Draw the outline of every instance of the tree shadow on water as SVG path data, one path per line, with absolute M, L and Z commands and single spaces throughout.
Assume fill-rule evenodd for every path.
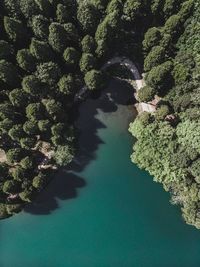
M 87 177 L 82 177 L 82 173 L 88 164 L 96 159 L 96 153 L 100 145 L 104 143 L 98 135 L 98 130 L 100 129 L 107 128 L 105 124 L 97 118 L 99 111 L 106 113 L 114 112 L 118 109 L 118 105 L 133 105 L 134 103 L 133 89 L 127 82 L 118 80 L 112 80 L 109 86 L 98 96 L 89 98 L 78 107 L 76 111 L 76 127 L 78 128 L 79 134 L 78 148 L 77 153 L 72 163 L 64 169 L 58 171 L 57 173 L 45 190 L 39 195 L 35 202 L 25 207 L 25 212 L 41 215 L 44 214 L 49 214 L 53 211 L 59 208 L 58 200 L 65 200 L 75 198 L 78 196 L 77 189 L 86 186 Z

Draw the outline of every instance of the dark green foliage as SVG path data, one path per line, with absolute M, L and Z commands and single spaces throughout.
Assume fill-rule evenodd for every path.
M 49 43 L 56 52 L 64 52 L 62 51 L 66 48 L 68 39 L 68 35 L 63 25 L 59 23 L 51 23 L 51 25 L 49 27 L 49 35 L 48 39 Z
M 138 98 L 140 102 L 147 102 L 151 101 L 154 97 L 156 92 L 154 88 L 147 86 L 146 86 L 142 88 L 138 91 Z
M 9 59 L 13 52 L 13 49 L 11 45 L 7 42 L 3 40 L 0 40 L 0 59 Z
M 45 106 L 47 111 L 50 116 L 55 117 L 53 116 L 58 116 L 62 114 L 62 105 L 61 103 L 54 100 L 54 99 L 50 99 L 46 101 Z
M 3 191 L 4 193 L 13 194 L 18 193 L 20 190 L 20 183 L 18 181 L 12 180 L 7 180 L 6 182 L 5 180 L 3 187 Z
M 49 22 L 47 18 L 46 18 L 42 15 L 37 15 L 32 18 L 32 29 L 36 37 L 42 40 L 47 39 L 48 39 L 49 29 Z
M 122 10 L 123 6 L 123 1 L 121 0 L 111 0 L 108 5 L 106 10 L 107 14 L 109 14 L 115 11 L 121 12 L 120 11 Z M 128 7 L 126 7 L 125 10 L 125 11 L 127 10 L 128 12 Z M 126 4 L 127 6 L 127 3 Z
M 67 146 L 58 146 L 57 150 L 54 156 L 54 158 L 57 164 L 61 166 L 65 166 L 71 162 L 73 158 L 73 153 L 74 155 L 73 149 L 66 145 Z
M 42 93 L 42 84 L 39 79 L 35 76 L 34 75 L 30 75 L 25 77 L 24 76 L 22 83 L 22 87 L 24 91 L 28 93 L 33 95 L 37 95 Z
M 23 14 L 26 18 L 30 18 L 34 15 L 40 14 L 39 13 L 39 7 L 36 1 L 37 0 L 20 0 L 20 8 Z
M 18 162 L 25 156 L 24 154 L 24 150 L 19 148 L 15 148 L 8 150 L 8 152 L 6 154 L 6 155 L 8 162 L 12 163 L 14 162 Z
M 14 86 L 18 84 L 19 80 L 19 75 L 18 75 L 16 67 L 11 63 L 4 60 L 0 60 L 0 80 L 1 80 L 10 86 Z
M 60 79 L 58 83 L 59 91 L 64 94 L 67 95 L 71 95 L 74 91 L 75 93 L 77 85 L 76 78 L 71 74 L 67 74 L 69 75 L 64 76 Z
M 6 17 L 5 15 L 4 20 L 4 27 L 7 34 L 10 40 L 14 42 L 21 43 L 26 39 L 27 35 L 26 29 L 21 21 L 10 17 Z
M 7 11 L 9 15 L 14 17 L 15 18 L 20 17 L 21 13 L 19 1 L 13 0 L 5 0 L 1 2 L 4 2 L 4 7 L 6 11 Z
M 49 120 L 39 120 L 38 123 L 38 127 L 41 132 L 46 132 L 50 131 L 51 123 Z
M 176 64 L 174 67 L 173 71 L 173 75 L 175 82 L 176 85 L 182 84 L 188 80 L 190 76 L 189 71 L 189 69 L 183 64 Z
M 58 81 L 61 75 L 61 71 L 59 65 L 53 62 L 47 62 L 42 64 L 41 64 L 37 66 L 37 73 L 38 77 L 41 81 L 50 85 L 56 84 Z
M 163 63 L 165 56 L 165 49 L 163 47 L 159 46 L 154 46 L 151 50 L 150 52 L 145 59 L 144 64 L 144 69 L 145 71 L 149 71 L 154 67 L 162 63 Z
M 51 131 L 54 136 L 59 136 L 63 134 L 65 128 L 65 124 L 63 123 L 58 123 L 56 124 L 51 127 Z
M 179 15 L 174 15 L 170 17 L 166 22 L 164 28 L 165 33 L 169 34 L 173 37 L 176 37 L 180 29 L 181 25 L 181 19 Z
M 155 118 L 158 120 L 164 120 L 169 113 L 170 115 L 170 110 L 168 106 L 167 105 L 163 105 L 159 107 L 155 115 Z
M 159 29 L 155 27 L 152 27 L 154 28 L 150 28 L 146 33 L 143 41 L 143 46 L 145 51 L 148 51 L 153 47 L 158 45 L 161 39 L 161 33 Z
M 25 132 L 29 135 L 36 135 L 38 132 L 38 128 L 37 121 L 31 120 L 30 121 L 26 121 L 23 126 L 23 128 L 24 132 Z
M 77 67 L 80 59 L 80 55 L 78 51 L 75 48 L 71 47 L 67 47 L 64 52 L 63 55 L 64 61 L 65 59 L 66 64 L 68 67 L 73 69 Z
M 47 181 L 48 181 L 46 176 L 42 174 L 37 175 L 39 176 L 34 177 L 33 182 L 32 181 L 33 187 L 34 187 L 39 190 L 41 190 L 46 185 Z
M 34 57 L 42 62 L 50 61 L 53 57 L 53 52 L 51 48 L 47 43 L 43 41 L 39 41 L 39 40 L 33 38 L 31 41 L 30 50 L 30 51 Z
M 25 107 L 27 104 L 28 97 L 26 93 L 21 89 L 13 89 L 9 94 L 9 99 L 13 106 L 20 107 Z
M 96 61 L 95 57 L 91 54 L 87 53 L 83 53 L 80 61 L 80 68 L 83 73 L 85 73 L 95 68 L 96 62 Z
M 23 181 L 25 179 L 26 175 L 26 170 L 20 166 L 17 166 L 12 172 L 12 176 L 14 180 L 19 181 Z
M 5 163 L 0 163 L 0 180 L 1 182 L 6 180 L 8 178 L 8 174 L 9 168 L 7 164 Z
M 21 199 L 22 200 L 25 202 L 31 202 L 34 198 L 35 195 L 33 191 L 29 189 L 24 190 L 23 192 L 19 193 L 19 196 Z
M 7 206 L 6 204 L 6 209 L 9 215 L 10 214 L 11 215 L 19 213 L 23 207 L 21 204 L 8 204 Z
M 140 13 L 141 1 L 139 0 L 126 0 L 124 6 L 123 10 L 124 16 L 123 16 L 126 21 L 134 22 L 137 17 Z
M 11 120 L 7 118 L 3 120 L 0 122 L 0 129 L 1 133 L 5 133 L 4 134 L 8 132 L 12 127 L 14 124 L 15 123 Z
M 21 138 L 20 141 L 21 147 L 27 149 L 31 149 L 35 147 L 36 143 L 36 138 L 30 137 L 24 137 L 26 138 Z
M 29 104 L 26 108 L 26 115 L 28 119 L 32 120 L 36 120 L 42 118 L 43 108 L 42 104 L 40 103 L 33 103 Z
M 167 88 L 172 81 L 171 75 L 171 71 L 173 66 L 172 62 L 168 61 L 158 66 L 152 68 L 150 72 L 148 74 L 146 78 L 147 85 L 148 85 L 153 88 L 154 88 L 158 91 L 162 91 L 167 85 Z
M 32 169 L 34 165 L 33 158 L 29 156 L 28 156 L 24 158 L 20 161 L 20 163 L 21 167 L 26 170 L 31 169 Z
M 195 179 L 199 185 L 200 181 L 200 159 L 196 159 L 198 160 L 194 161 L 189 169 L 191 173 L 195 178 Z
M 33 56 L 28 49 L 21 49 L 23 50 L 19 50 L 17 54 L 17 60 L 19 67 L 20 67 L 24 70 L 28 72 L 31 72 L 35 70 L 36 64 L 36 60 Z
M 24 135 L 23 126 L 20 124 L 16 124 L 18 125 L 15 125 L 9 130 L 8 135 L 13 139 L 11 140 L 15 140 L 19 141 L 21 137 L 25 136 Z
M 98 11 L 93 4 L 88 3 L 90 2 L 85 1 L 81 1 L 78 7 L 77 16 L 77 18 L 81 26 L 82 30 L 86 33 L 94 33 L 98 25 L 99 21 L 99 15 Z
M 103 73 L 100 71 L 94 70 L 90 70 L 92 71 L 87 72 L 84 79 L 87 87 L 88 87 L 88 89 L 92 91 L 95 90 L 99 89 L 103 89 L 103 88 L 106 84 L 106 80 Z
M 95 41 L 93 37 L 89 35 L 85 35 L 81 42 L 82 49 L 83 53 L 93 53 L 95 49 L 96 45 Z

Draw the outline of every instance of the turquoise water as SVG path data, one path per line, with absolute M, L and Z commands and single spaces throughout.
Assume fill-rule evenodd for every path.
M 134 267 L 200 267 L 200 232 L 183 222 L 178 208 L 169 204 L 169 197 L 158 184 L 152 182 L 152 178 L 146 173 L 140 170 L 130 162 L 129 156 L 132 150 L 132 138 L 127 131 L 128 123 L 133 118 L 134 109 L 127 105 L 129 89 L 113 81 L 111 96 L 118 105 L 117 107 L 105 93 L 99 100 L 89 100 L 81 106 L 78 125 L 81 129 L 80 144 L 80 152 L 70 171 L 61 172 L 54 180 L 43 195 L 34 206 L 29 207 L 26 211 L 5 221 L 0 221 L 0 267 Z

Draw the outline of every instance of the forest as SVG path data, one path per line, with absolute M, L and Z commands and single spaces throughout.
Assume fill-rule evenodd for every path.
M 200 6 L 198 2 L 193 4 L 191 14 L 186 20 L 180 21 L 186 13 L 188 1 L 182 4 L 182 9 L 177 14 L 173 15 L 166 21 L 164 25 L 150 28 L 145 34 L 143 43 L 144 59 L 144 66 L 146 85 L 138 94 L 139 100 L 149 103 L 153 103 L 155 99 L 155 95 L 159 97 L 159 101 L 156 104 L 156 112 L 150 114 L 145 112 L 139 115 L 135 121 L 130 126 L 130 131 L 137 140 L 134 146 L 131 158 L 139 167 L 146 170 L 154 177 L 154 181 L 161 183 L 166 191 L 170 191 L 172 204 L 180 205 L 184 220 L 189 224 L 193 225 L 200 229 L 200 127 L 199 96 L 200 90 L 199 86 L 200 78 L 200 42 L 199 38 L 200 34 Z M 167 47 L 164 46 L 167 39 Z M 174 17 L 174 23 L 171 22 Z
M 110 75 L 100 68 L 113 56 L 127 56 L 139 65 L 145 74 L 146 85 L 138 93 L 138 101 L 152 103 L 157 96 L 156 112 L 151 114 L 144 112 L 130 125 L 130 130 L 136 140 L 133 154 L 131 158 L 139 167 L 146 170 L 153 176 L 155 181 L 163 184 L 164 189 L 171 192 L 172 203 L 181 205 L 183 216 L 187 223 L 200 227 L 200 192 L 200 175 L 199 120 L 198 101 L 199 66 L 200 62 L 198 37 L 200 32 L 199 19 L 200 10 L 198 4 L 191 0 L 80 0 L 1 0 L 0 5 L 0 168 L 0 218 L 5 218 L 20 211 L 28 203 L 33 201 L 49 182 L 57 169 L 70 163 L 76 153 L 78 136 L 74 121 L 74 111 L 78 108 L 77 95 L 86 85 L 89 96 L 101 91 L 109 81 Z

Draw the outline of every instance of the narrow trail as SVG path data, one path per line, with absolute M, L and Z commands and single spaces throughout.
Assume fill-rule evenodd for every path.
M 125 66 L 132 74 L 134 79 L 133 79 L 136 85 L 135 91 L 135 96 L 137 96 L 138 91 L 143 87 L 145 86 L 145 82 L 142 76 L 139 72 L 138 69 L 134 63 L 129 59 L 125 57 L 114 57 L 106 63 L 105 63 L 101 69 L 101 70 L 105 70 L 109 67 L 113 65 L 118 64 L 122 66 Z M 155 110 L 155 106 L 149 103 L 137 103 L 136 106 L 138 113 L 145 112 L 143 111 L 150 112 L 154 112 Z M 81 98 L 85 93 L 87 91 L 87 87 L 85 85 L 84 88 L 83 86 L 77 95 L 76 94 L 75 100 L 77 100 Z

